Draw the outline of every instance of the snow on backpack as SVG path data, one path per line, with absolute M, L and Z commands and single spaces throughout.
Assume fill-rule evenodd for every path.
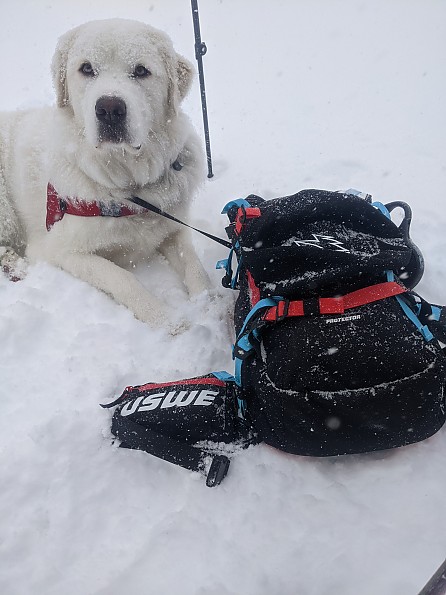
M 403 446 L 427 438 L 440 429 L 445 420 L 444 393 L 446 362 L 443 348 L 446 343 L 446 312 L 443 307 L 429 304 L 413 291 L 424 271 L 423 257 L 410 238 L 411 209 L 404 202 L 371 203 L 371 197 L 354 191 L 338 192 L 306 189 L 294 195 L 266 201 L 256 195 L 228 203 L 224 209 L 230 223 L 226 230 L 231 243 L 229 257 L 216 265 L 225 270 L 223 286 L 239 291 L 234 314 L 236 338 L 233 350 L 235 375 L 220 372 L 173 383 L 128 388 L 113 405 L 120 405 L 114 413 L 112 430 L 128 447 L 139 448 L 186 467 L 207 472 L 207 486 L 219 484 L 229 468 L 228 445 L 264 442 L 285 452 L 301 455 L 330 456 L 373 451 Z M 392 221 L 391 213 L 399 207 L 405 214 L 399 226 Z

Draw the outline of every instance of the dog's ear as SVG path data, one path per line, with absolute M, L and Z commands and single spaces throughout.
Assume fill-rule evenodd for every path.
M 185 58 L 177 53 L 177 73 L 178 89 L 180 100 L 181 101 L 185 98 L 191 86 L 194 76 L 194 70 L 192 64 Z
M 188 93 L 194 77 L 194 70 L 192 65 L 187 59 L 173 51 L 173 53 L 167 52 L 163 56 L 168 76 L 168 105 L 171 110 L 176 113 L 181 103 Z
M 51 70 L 52 71 L 53 85 L 56 93 L 57 103 L 57 107 L 63 107 L 69 104 L 69 99 L 66 74 L 68 57 L 69 52 L 77 35 L 79 27 L 76 27 L 63 35 L 59 38 L 52 61 Z

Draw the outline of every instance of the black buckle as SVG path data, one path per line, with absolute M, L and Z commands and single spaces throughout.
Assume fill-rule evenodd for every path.
M 239 359 L 244 360 L 248 358 L 252 353 L 252 349 L 246 350 L 241 347 L 236 343 L 234 346 L 233 353 L 233 357 Z
M 316 316 L 320 314 L 319 298 L 317 297 L 313 297 L 315 298 L 308 298 L 303 300 L 304 308 L 304 315 L 307 316 Z
M 206 480 L 206 487 L 214 487 L 219 485 L 226 475 L 228 471 L 230 463 L 229 458 L 223 455 L 217 455 L 213 457 L 213 458 Z
M 275 322 L 277 322 L 281 321 L 287 317 L 288 316 L 289 308 L 289 300 L 282 300 L 277 303 L 276 309 Z M 279 315 L 279 311 L 280 309 L 281 313 Z
M 246 210 L 244 206 L 242 206 L 244 205 L 240 206 L 237 212 L 237 215 L 235 219 L 235 235 L 238 239 L 241 234 L 243 229 L 243 227 L 246 221 Z
M 224 276 L 221 281 L 223 287 L 228 288 L 233 288 L 231 287 L 232 283 L 232 270 L 230 274 L 227 272 Z
M 238 216 L 238 221 L 243 225 L 246 221 L 246 210 L 244 205 L 242 205 L 239 207 L 242 212 L 242 214 Z

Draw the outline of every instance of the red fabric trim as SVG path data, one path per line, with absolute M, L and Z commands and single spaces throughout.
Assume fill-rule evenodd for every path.
M 404 293 L 407 290 L 396 282 L 385 282 L 358 290 L 342 296 L 330 298 L 319 298 L 319 314 L 342 314 L 346 310 L 391 297 Z M 285 310 L 285 301 L 280 301 L 277 305 L 268 309 L 262 318 L 267 321 L 273 322 L 282 317 Z M 304 301 L 299 300 L 289 302 L 286 317 L 301 316 L 305 316 L 304 305 Z
M 100 216 L 112 216 L 116 217 L 133 215 L 142 213 L 140 211 L 131 207 L 117 203 L 110 204 L 93 201 L 89 202 L 73 197 L 61 197 L 50 183 L 48 183 L 47 190 L 47 203 L 46 226 L 48 232 L 55 223 L 61 220 L 65 214 L 87 217 Z
M 215 377 L 213 378 L 203 378 L 189 379 L 174 381 L 163 383 L 147 383 L 147 384 L 135 387 L 127 387 L 135 390 L 142 391 L 173 386 L 178 385 L 208 385 L 224 387 L 226 384 L 226 382 Z
M 249 271 L 248 270 L 246 271 L 247 277 L 248 287 L 251 306 L 252 308 L 259 300 L 260 302 L 260 290 L 255 283 L 254 279 Z

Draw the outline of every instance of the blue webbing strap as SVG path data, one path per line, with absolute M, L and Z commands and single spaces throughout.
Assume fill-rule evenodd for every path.
M 388 210 L 385 205 L 379 202 L 374 202 L 373 201 L 372 206 L 376 208 L 389 219 L 391 220 L 391 216 L 389 211 Z
M 228 280 L 228 286 L 235 290 L 237 284 L 240 266 L 241 259 L 239 260 L 235 275 L 233 275 L 232 264 L 232 260 L 235 249 L 240 248 L 239 242 L 236 242 L 233 246 L 227 245 L 231 247 L 230 248 L 228 258 L 217 261 L 215 268 L 218 269 L 226 269 L 226 276 Z M 226 214 L 233 206 L 241 207 L 239 206 L 249 207 L 250 203 L 244 199 L 237 199 L 227 203 L 223 208 L 222 214 Z
M 228 276 L 232 278 L 232 260 L 234 251 L 234 247 L 231 247 L 231 248 L 229 252 L 228 258 L 217 261 L 215 268 L 218 269 L 225 269 Z
M 265 298 L 256 303 L 254 307 L 250 310 L 238 335 L 238 338 L 241 337 L 244 332 L 247 325 L 252 318 L 260 309 L 268 307 L 275 307 L 280 300 L 281 302 L 284 298 L 280 296 L 274 296 L 270 298 Z
M 216 264 L 215 267 L 217 269 L 225 269 L 227 273 L 229 269 L 232 261 L 232 255 L 234 250 L 233 246 L 230 250 L 228 258 L 219 260 Z
M 262 309 L 276 306 L 279 301 L 283 300 L 283 298 L 279 296 L 275 296 L 271 298 L 265 298 L 259 301 L 251 310 L 247 316 L 236 340 L 233 350 L 233 357 L 235 361 L 235 370 L 234 375 L 236 384 L 241 387 L 241 375 L 244 356 L 253 350 L 254 348 L 248 337 L 249 332 L 246 332 L 246 327 L 255 314 L 256 314 Z M 240 349 L 243 356 L 237 354 L 238 349 Z
M 237 385 L 237 386 L 241 387 L 241 376 L 243 360 L 239 358 L 235 358 L 235 364 L 234 371 L 235 381 Z
M 237 199 L 229 202 L 224 206 L 221 212 L 222 214 L 226 214 L 233 206 L 242 207 L 240 206 L 249 207 L 251 206 L 249 202 L 247 200 L 243 199 Z
M 227 259 L 224 259 L 217 261 L 215 269 L 225 269 L 226 273 L 225 279 L 228 281 L 228 285 L 224 284 L 226 288 L 230 286 L 230 287 L 236 290 L 238 281 L 242 257 L 239 258 L 235 274 L 233 275 L 232 262 L 234 251 L 240 247 L 239 242 L 236 242 L 232 248 L 231 248 Z
M 441 315 L 443 308 L 435 305 L 431 305 L 432 312 L 432 316 L 433 320 L 438 321 L 440 320 Z
M 231 289 L 237 289 L 238 287 L 238 282 L 241 264 L 243 258 L 243 254 L 241 254 L 238 260 L 237 268 L 231 280 Z
M 218 379 L 224 381 L 224 382 L 231 381 L 235 381 L 234 376 L 225 371 L 220 371 L 216 372 L 212 372 L 211 374 Z
M 431 310 L 431 314 L 429 316 L 429 320 L 438 321 L 436 322 L 440 321 L 441 316 L 444 309 L 445 308 L 437 305 L 428 304 Z M 422 306 L 421 302 L 416 305 L 416 312 L 417 316 L 419 316 L 421 312 Z
M 431 341 L 435 337 L 426 325 L 422 325 L 419 319 L 403 299 L 399 296 L 395 296 L 402 309 L 406 315 L 413 323 L 416 326 L 427 342 Z
M 405 314 L 409 319 L 417 328 L 427 342 L 431 341 L 435 337 L 427 326 L 422 324 L 417 316 L 401 296 L 397 295 L 398 296 L 394 296 L 397 301 Z M 394 281 L 395 277 L 393 271 L 386 271 L 387 281 Z

